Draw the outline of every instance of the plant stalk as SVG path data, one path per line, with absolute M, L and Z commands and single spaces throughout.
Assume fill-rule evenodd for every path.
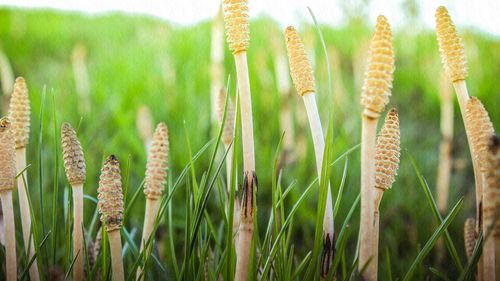
M 242 199 L 240 213 L 240 222 L 237 252 L 237 260 L 235 276 L 235 281 L 246 281 L 248 273 L 248 263 L 250 255 L 250 248 L 252 241 L 253 232 L 254 214 L 256 210 L 254 210 L 255 201 L 254 194 L 254 190 L 257 186 L 257 180 L 255 170 L 254 142 L 251 97 L 246 52 L 242 51 L 234 54 L 237 76 L 238 87 L 240 96 L 240 105 L 242 137 L 244 172 L 244 181 L 243 190 L 244 194 Z
M 441 138 L 437 182 L 437 200 L 439 210 L 443 215 L 446 211 L 448 202 L 450 178 L 451 177 L 452 161 L 453 135 L 454 116 L 453 111 L 452 89 L 447 80 L 447 78 L 442 75 L 440 81 L 440 88 L 441 106 L 440 119 L 441 125 L 440 125 L 442 140 Z
M 366 267 L 366 269 L 362 272 L 363 280 L 368 281 L 377 281 L 376 272 L 373 261 L 374 257 L 373 242 L 373 229 L 375 177 L 375 161 L 376 139 L 376 131 L 378 119 L 369 117 L 363 114 L 362 119 L 362 131 L 361 154 L 361 206 L 360 229 L 360 248 L 358 268 L 360 272 Z
M 143 231 L 142 236 L 140 248 L 140 254 L 145 250 L 145 245 L 150 238 L 152 234 L 155 220 L 160 208 L 160 200 L 147 198 L 146 203 L 144 221 Z M 143 280 L 146 278 L 143 274 L 143 268 L 139 265 L 136 276 L 136 280 Z M 146 256 L 144 256 L 144 260 L 146 260 Z
M 76 258 L 73 269 L 75 281 L 80 281 L 84 279 L 84 251 L 83 228 L 83 184 L 79 184 L 72 187 L 73 199 L 73 210 L 74 214 L 73 225 L 73 257 Z
M 111 259 L 112 265 L 112 271 L 113 281 L 125 281 L 124 274 L 122 255 L 122 244 L 120 234 L 120 230 L 118 229 L 108 232 L 108 237 L 110 248 Z
M 379 209 L 383 194 L 385 190 L 380 188 L 375 188 L 374 201 L 374 211 L 373 234 L 373 258 L 371 262 L 373 265 L 373 269 L 376 277 L 377 275 L 378 277 L 378 257 L 379 249 L 380 219 L 380 211 Z
M 28 260 L 31 260 L 33 257 L 35 252 L 34 247 L 34 242 L 31 236 L 31 216 L 27 192 L 28 188 L 27 173 L 26 169 L 17 179 L 17 186 L 19 203 L 21 218 L 24 245 L 27 252 Z M 16 148 L 16 170 L 18 174 L 26 168 L 26 147 Z M 39 275 L 37 261 L 36 258 L 29 269 L 30 280 L 35 281 L 40 280 Z
M 460 80 L 453 82 L 453 84 L 459 105 L 465 129 L 470 150 L 474 173 L 475 183 L 476 205 L 476 234 L 478 235 L 481 230 L 482 226 L 482 216 L 483 194 L 484 186 L 483 177 L 479 168 L 480 164 L 474 157 L 475 152 L 471 142 L 470 129 L 466 116 L 466 107 L 467 103 L 470 98 L 465 80 Z M 479 281 L 483 280 L 484 265 L 483 261 L 483 257 L 481 256 L 478 262 L 477 279 Z
M 2 205 L 5 227 L 5 238 L 6 272 L 6 280 L 17 280 L 17 267 L 16 248 L 15 227 L 13 207 L 12 196 L 12 190 L 5 190 L 0 192 L 0 197 Z
M 324 154 L 325 140 L 314 92 L 303 94 L 303 99 L 308 117 L 314 146 L 316 163 L 318 178 L 321 178 Z M 322 263 L 321 273 L 322 277 L 326 277 L 328 273 L 333 257 L 335 236 L 334 229 L 333 204 L 332 201 L 331 188 L 329 183 L 328 185 L 326 204 L 323 220 L 323 238 L 325 247 L 323 250 L 323 257 L 325 258 Z

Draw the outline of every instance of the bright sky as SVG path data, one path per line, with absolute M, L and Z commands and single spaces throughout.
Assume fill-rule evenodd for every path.
M 65 10 L 80 11 L 93 14 L 111 11 L 119 11 L 152 15 L 161 18 L 180 24 L 189 24 L 212 17 L 217 11 L 219 0 L 0 0 L 0 5 L 23 7 L 53 8 Z M 446 6 L 456 24 L 460 26 L 472 26 L 500 37 L 500 0 L 416 0 L 420 5 L 420 20 L 426 27 L 434 27 L 434 13 L 437 6 L 442 5 Z M 311 21 L 306 7 L 311 7 L 319 21 L 339 25 L 343 19 L 341 4 L 342 0 L 249 0 L 251 18 L 263 14 L 270 15 L 284 25 L 295 24 L 303 20 Z M 374 22 L 378 14 L 385 14 L 395 29 L 404 23 L 404 14 L 401 10 L 403 0 L 372 0 L 368 9 L 370 20 Z

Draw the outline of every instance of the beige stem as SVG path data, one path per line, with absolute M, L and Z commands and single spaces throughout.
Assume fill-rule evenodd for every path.
M 480 176 L 479 165 L 474 159 L 474 151 L 470 137 L 470 127 L 468 124 L 466 116 L 466 106 L 469 99 L 470 99 L 467 88 L 465 80 L 460 80 L 453 83 L 460 108 L 466 132 L 470 150 L 473 166 L 475 178 L 476 190 L 476 221 L 477 225 L 476 230 L 479 232 L 480 227 L 482 223 L 480 213 L 481 211 L 482 193 L 483 188 L 482 177 Z
M 452 92 L 451 86 L 446 78 L 442 75 L 440 82 L 441 111 L 440 114 L 440 126 L 442 138 L 441 140 L 438 170 L 437 181 L 437 200 L 439 210 L 444 214 L 446 210 L 449 193 L 449 185 L 451 176 L 452 162 L 452 156 L 453 130 L 454 120 Z
M 220 13 L 215 16 L 212 23 L 211 36 L 211 66 L 210 70 L 211 80 L 211 116 L 213 123 L 217 122 L 217 102 L 219 91 L 224 87 L 223 83 L 224 67 L 223 65 L 224 61 L 224 27 L 223 23 L 222 14 Z
M 6 262 L 6 280 L 17 280 L 17 266 L 16 249 L 15 226 L 13 209 L 12 194 L 11 190 L 0 191 L 0 197 L 2 205 L 5 227 L 5 240 Z
M 303 99 L 306 109 L 309 121 L 315 151 L 316 165 L 319 179 L 321 176 L 324 154 L 325 140 L 322 127 L 321 122 L 318 111 L 314 93 L 308 93 L 303 95 Z M 329 183 L 328 187 L 326 205 L 324 216 L 323 229 L 325 235 L 330 233 L 330 237 L 333 237 L 334 231 L 334 227 L 333 208 L 331 190 Z
M 73 257 L 77 257 L 76 258 L 73 271 L 74 275 L 74 281 L 80 281 L 84 279 L 84 251 L 83 228 L 83 184 L 79 184 L 72 187 L 73 195 L 73 209 L 74 213 L 73 232 Z
M 476 233 L 480 232 L 482 225 L 482 209 L 483 187 L 483 182 L 481 174 L 479 168 L 479 163 L 475 160 L 474 155 L 474 149 L 472 145 L 470 133 L 470 126 L 467 121 L 466 114 L 466 109 L 467 101 L 470 99 L 467 88 L 465 80 L 454 81 L 453 83 L 462 116 L 469 145 L 473 166 L 475 180 L 476 192 Z M 483 259 L 484 258 L 480 257 L 477 268 L 478 268 L 478 273 L 477 280 L 479 281 L 483 280 Z
M 143 230 L 141 243 L 140 248 L 140 252 L 142 253 L 144 249 L 145 245 L 152 234 L 154 223 L 160 207 L 160 200 L 147 198 L 146 201 L 145 213 Z M 136 280 L 145 280 L 144 275 L 139 279 L 143 271 L 139 265 L 136 276 Z
M 31 229 L 31 217 L 27 194 L 28 186 L 27 175 L 27 171 L 24 171 L 22 175 L 17 178 L 17 186 L 19 203 L 21 218 L 24 245 L 28 255 L 28 260 L 31 260 L 35 254 L 33 238 L 30 239 Z M 26 168 L 26 147 L 16 149 L 16 170 L 18 174 Z M 36 258 L 29 269 L 30 280 L 35 281 L 40 280 L 39 275 L 37 261 Z M 29 246 L 29 252 L 28 249 L 28 244 Z
M 374 209 L 373 236 L 373 258 L 370 264 L 369 263 L 369 267 L 373 267 L 371 269 L 375 274 L 375 276 L 378 276 L 378 265 L 379 243 L 379 234 L 380 228 L 379 230 L 380 220 L 380 211 L 379 209 L 383 194 L 385 190 L 380 188 L 375 188 L 374 201 Z
M 252 240 L 254 215 L 255 211 L 253 207 L 248 205 L 248 202 L 254 203 L 253 189 L 254 187 L 253 176 L 255 172 L 254 138 L 253 131 L 252 108 L 250 86 L 246 53 L 247 52 L 243 51 L 238 53 L 234 54 L 237 76 L 237 80 L 240 97 L 240 101 L 242 137 L 243 155 L 244 173 L 247 178 L 252 178 L 251 185 L 246 187 L 247 196 L 251 196 L 251 200 L 242 199 L 247 203 L 245 208 L 242 207 L 240 211 L 242 214 L 250 211 L 251 216 L 240 222 L 237 256 L 237 260 L 235 276 L 235 281 L 246 281 L 248 270 L 248 262 L 250 254 L 250 248 Z
M 108 237 L 110 246 L 110 250 L 112 265 L 112 271 L 113 281 L 124 281 L 124 273 L 122 257 L 122 245 L 120 233 L 120 230 L 115 230 L 108 232 Z
M 255 171 L 254 144 L 253 125 L 252 110 L 250 86 L 248 71 L 246 52 L 240 52 L 234 55 L 235 59 L 238 86 L 240 97 L 240 104 L 242 136 L 242 140 L 244 163 L 244 171 L 252 173 Z
M 446 212 L 449 193 L 449 184 L 451 176 L 452 160 L 451 154 L 452 152 L 452 139 L 446 138 L 441 139 L 440 149 L 439 160 L 437 180 L 437 191 L 438 207 L 441 213 L 445 213 Z
M 237 256 L 237 260 L 235 278 L 236 281 L 247 281 L 248 269 L 248 265 L 250 254 L 250 250 L 253 232 L 253 223 L 241 222 L 239 226 L 238 236 L 237 237 L 238 245 L 236 250 Z
M 366 269 L 362 274 L 364 281 L 377 281 L 376 272 L 373 272 L 373 266 L 367 264 L 370 260 L 374 258 L 373 245 L 373 224 L 374 206 L 375 172 L 375 158 L 376 136 L 376 131 L 378 119 L 374 119 L 363 115 L 362 120 L 361 164 L 361 207 L 360 230 L 360 248 L 358 268 L 360 271 L 367 265 Z M 373 264 L 373 259 L 370 263 Z

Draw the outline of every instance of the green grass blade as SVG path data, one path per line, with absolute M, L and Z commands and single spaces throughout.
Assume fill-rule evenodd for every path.
M 403 279 L 405 281 L 412 280 L 413 275 L 418 265 L 420 264 L 430 251 L 439 238 L 444 232 L 448 227 L 456 216 L 461 208 L 463 204 L 463 199 L 460 199 L 455 205 L 447 216 L 424 246 L 417 256 Z
M 433 214 L 437 222 L 438 223 L 442 223 L 443 220 L 436 203 L 432 195 L 432 193 L 425 179 L 418 168 L 414 159 L 408 151 L 406 151 L 412 165 L 418 178 L 422 188 L 426 196 L 428 202 L 431 208 Z M 450 235 L 448 230 L 445 231 L 444 240 L 447 248 L 453 261 L 459 272 L 459 273 L 463 273 L 463 266 L 461 262 L 456 249 Z

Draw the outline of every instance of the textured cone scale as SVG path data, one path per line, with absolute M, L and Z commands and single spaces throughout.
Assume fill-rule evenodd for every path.
M 16 148 L 22 148 L 26 146 L 29 141 L 30 125 L 30 105 L 27 86 L 23 77 L 18 77 L 15 81 L 13 94 L 10 101 L 9 116 L 12 123 L 12 128 L 15 134 Z
M 470 138 L 472 145 L 474 153 L 474 157 L 479 164 L 480 171 L 485 172 L 486 170 L 485 164 L 487 160 L 487 153 L 488 145 L 490 138 L 494 133 L 494 129 L 492 123 L 486 110 L 480 100 L 475 97 L 468 100 L 466 107 L 466 115 L 467 123 L 470 128 L 466 128 L 470 133 Z
M 9 190 L 13 190 L 16 175 L 15 156 L 15 141 L 14 134 L 12 129 L 12 125 L 8 118 L 4 118 L 0 119 L 0 191 Z
M 493 135 L 490 139 L 488 150 L 487 164 L 486 166 L 487 170 L 486 179 L 487 184 L 485 189 L 484 196 L 491 200 L 485 200 L 485 205 L 483 209 L 484 213 L 484 223 L 489 226 L 494 221 L 497 214 L 500 210 L 500 139 L 498 135 Z M 494 230 L 493 236 L 498 237 L 500 236 L 500 223 L 497 219 Z
M 299 95 L 303 95 L 310 92 L 315 92 L 315 81 L 311 64 L 307 56 L 304 45 L 297 32 L 295 28 L 291 26 L 288 26 L 285 31 L 286 44 L 287 48 L 291 75 L 294 84 Z
M 234 134 L 235 118 L 235 107 L 233 101 L 229 98 L 226 111 L 226 119 L 224 124 L 224 128 L 222 134 L 222 139 L 223 143 L 227 146 L 231 143 Z M 223 120 L 226 95 L 225 90 L 221 89 L 218 96 L 217 107 L 218 115 L 218 119 L 221 125 Z
M 455 25 L 451 19 L 446 8 L 441 5 L 436 11 L 435 17 L 436 21 L 436 29 L 438 44 L 442 62 L 446 72 L 453 82 L 466 79 L 468 75 L 467 68 L 467 64 L 463 45 L 461 40 L 458 36 Z
M 375 160 L 376 174 L 376 187 L 384 189 L 390 189 L 395 180 L 399 166 L 400 150 L 400 133 L 398 113 L 395 109 L 391 109 L 386 116 L 384 124 L 377 139 Z
M 69 183 L 73 186 L 84 183 L 86 178 L 86 166 L 83 151 L 80 143 L 77 137 L 76 133 L 69 123 L 63 123 L 61 131 L 61 138 L 65 171 L 68 179 Z
M 101 170 L 101 172 L 98 190 L 98 208 L 101 215 L 101 221 L 108 231 L 118 230 L 121 226 L 122 222 L 124 208 L 123 203 L 122 184 L 121 179 L 119 163 L 117 159 L 114 155 L 110 155 L 106 160 Z
M 377 118 L 384 109 L 388 102 L 391 95 L 391 91 L 393 79 L 393 73 L 395 68 L 394 61 L 393 41 L 390 26 L 387 20 L 384 16 L 378 16 L 374 34 L 371 41 L 369 51 L 364 83 L 361 96 L 361 103 L 365 109 L 364 114 L 373 118 Z
M 152 199 L 157 199 L 161 196 L 164 189 L 164 185 L 166 181 L 168 165 L 169 139 L 168 141 L 168 127 L 163 123 L 159 123 L 156 129 L 148 156 L 144 192 L 147 198 Z
M 468 260 L 471 257 L 474 249 L 475 243 L 476 245 L 475 228 L 476 222 L 474 218 L 467 218 L 464 225 L 464 240 L 466 253 Z
M 242 51 L 246 51 L 249 45 L 249 33 L 248 10 L 248 0 L 224 0 L 224 18 L 227 40 L 230 50 L 235 54 Z

